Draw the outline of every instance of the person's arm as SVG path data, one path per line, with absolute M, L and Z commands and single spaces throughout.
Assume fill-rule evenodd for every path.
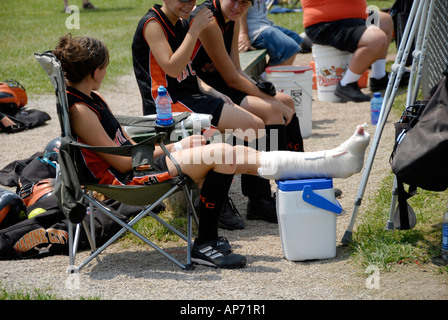
M 241 69 L 239 58 L 238 45 L 239 25 L 238 20 L 235 24 L 235 27 L 233 37 L 231 55 L 228 54 L 226 49 L 221 31 L 216 21 L 214 21 L 206 28 L 202 32 L 200 36 L 200 40 L 204 48 L 228 86 L 251 95 L 258 96 L 264 98 L 270 97 L 257 88 L 254 81 Z
M 70 119 L 72 128 L 74 131 L 86 144 L 94 146 L 99 146 L 116 147 L 117 145 L 108 135 L 101 124 L 96 113 L 86 106 L 82 104 L 75 104 L 70 110 Z M 99 156 L 111 166 L 122 172 L 126 172 L 132 169 L 132 161 L 130 157 L 121 156 L 103 153 L 98 153 Z
M 198 85 L 201 92 L 208 95 L 212 96 L 216 98 L 220 98 L 226 103 L 233 105 L 233 100 L 232 102 L 231 98 L 215 89 L 203 81 L 198 77 Z
M 154 57 L 162 69 L 170 76 L 175 78 L 183 71 L 189 62 L 190 58 L 202 29 L 206 27 L 213 19 L 212 12 L 208 9 L 202 9 L 196 16 L 185 38 L 179 48 L 173 53 L 162 28 L 157 21 L 153 20 L 148 23 L 144 31 L 144 35 Z
M 118 146 L 107 134 L 99 120 L 97 115 L 88 107 L 82 104 L 77 104 L 70 109 L 70 117 L 72 129 L 86 144 L 93 146 L 101 146 L 116 147 Z M 132 170 L 132 158 L 130 157 L 116 155 L 98 152 L 97 154 L 110 165 L 121 172 L 126 172 Z M 205 145 L 205 138 L 199 135 L 195 135 L 184 138 L 179 142 L 181 149 L 185 149 Z M 154 152 L 154 159 L 164 154 L 164 152 L 161 147 L 156 146 Z M 167 149 L 173 152 L 179 150 L 172 144 L 166 145 Z M 126 138 L 133 144 L 135 143 L 122 127 L 122 130 Z
M 250 38 L 248 34 L 247 13 L 249 12 L 246 12 L 240 19 L 240 28 L 238 46 L 239 52 L 245 52 L 249 50 L 255 50 L 255 49 L 251 44 Z

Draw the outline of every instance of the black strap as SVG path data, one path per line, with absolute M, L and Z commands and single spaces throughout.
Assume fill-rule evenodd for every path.
M 407 230 L 411 228 L 410 225 L 409 217 L 408 206 L 407 200 L 416 194 L 417 187 L 415 186 L 409 186 L 407 193 L 405 189 L 402 181 L 400 181 L 397 177 L 397 186 L 398 196 L 397 194 L 398 201 L 398 205 L 400 217 L 400 230 Z

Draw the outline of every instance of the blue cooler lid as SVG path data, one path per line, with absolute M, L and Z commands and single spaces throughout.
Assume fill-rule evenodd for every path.
M 313 190 L 329 189 L 333 187 L 333 180 L 330 178 L 319 178 L 315 179 L 311 179 L 291 180 L 276 180 L 278 187 L 281 191 L 302 191 L 305 186 L 311 186 Z

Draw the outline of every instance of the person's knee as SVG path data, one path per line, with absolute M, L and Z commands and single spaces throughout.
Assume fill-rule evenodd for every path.
M 220 143 L 216 145 L 214 150 L 215 156 L 216 154 L 215 170 L 221 172 L 221 173 L 232 174 L 236 171 L 236 149 L 232 146 L 228 144 L 224 143 Z
M 389 43 L 389 39 L 385 32 L 382 30 L 378 28 L 374 27 L 370 27 L 367 29 L 368 35 L 368 37 L 366 37 L 365 42 L 366 45 L 371 54 L 372 54 L 379 57 L 384 54 L 384 52 L 388 49 Z
M 281 101 L 277 100 L 273 100 L 271 101 L 270 102 L 270 107 L 269 116 L 271 120 L 271 121 L 278 118 L 279 117 L 283 118 L 283 111 L 284 105 Z
M 379 26 L 381 30 L 383 30 L 390 40 L 392 37 L 392 36 L 394 28 L 394 23 L 392 18 L 390 15 L 390 14 L 384 12 L 380 12 L 380 21 Z
M 260 118 L 258 117 L 254 117 L 253 121 L 252 128 L 254 128 L 254 130 L 258 132 L 260 130 L 264 129 L 265 125 L 264 121 Z
M 282 92 L 279 92 L 277 95 L 278 99 L 289 108 L 292 110 L 295 110 L 295 103 L 292 97 L 289 95 Z
M 246 133 L 253 132 L 253 134 L 254 136 L 250 138 L 250 140 L 258 138 L 258 133 L 265 127 L 265 123 L 263 119 L 259 117 L 253 116 L 255 117 L 250 118 L 245 124 L 244 128 L 242 128 Z
M 378 45 L 378 54 L 381 55 L 386 51 L 388 50 L 389 44 L 389 38 L 384 32 L 379 35 L 378 36 L 377 47 Z

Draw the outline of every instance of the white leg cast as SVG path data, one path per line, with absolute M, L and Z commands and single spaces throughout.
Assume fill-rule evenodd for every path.
M 263 152 L 260 156 L 260 162 L 261 166 L 258 170 L 258 174 L 262 177 L 269 179 L 278 179 L 276 180 L 289 179 L 320 178 L 347 178 L 356 173 L 361 171 L 364 161 L 364 155 L 370 139 L 370 135 L 366 132 L 362 126 L 358 126 L 354 134 L 347 140 L 338 147 L 334 149 L 315 152 L 291 152 L 285 151 Z

